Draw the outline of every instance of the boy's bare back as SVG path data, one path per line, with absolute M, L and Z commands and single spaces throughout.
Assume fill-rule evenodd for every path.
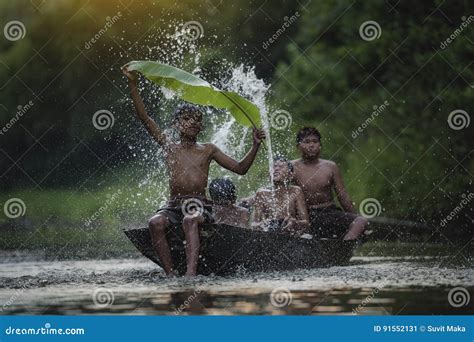
M 213 215 L 216 220 L 216 224 L 225 224 L 238 227 L 247 228 L 250 214 L 247 209 L 233 204 L 224 206 L 213 204 Z

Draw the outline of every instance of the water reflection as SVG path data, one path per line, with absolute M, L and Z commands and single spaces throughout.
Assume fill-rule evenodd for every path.
M 119 293 L 111 306 L 99 308 L 91 302 L 90 298 L 77 295 L 73 298 L 63 298 L 58 302 L 46 303 L 34 305 L 14 305 L 6 309 L 6 314 L 47 314 L 52 315 L 75 314 L 105 314 L 162 315 L 289 315 L 415 315 L 423 314 L 450 315 L 463 315 L 472 314 L 472 309 L 469 305 L 459 308 L 451 307 L 447 300 L 448 288 L 412 288 L 389 288 L 380 290 L 370 301 L 366 300 L 373 290 L 369 288 L 353 289 L 338 289 L 327 291 L 292 291 L 292 301 L 287 305 L 280 307 L 273 305 L 270 300 L 271 293 L 252 290 L 242 290 L 237 293 L 224 293 L 209 291 L 203 291 L 195 295 L 194 291 L 186 291 L 174 293 Z M 467 289 L 473 294 L 473 286 Z
M 469 302 L 456 308 L 449 304 L 448 292 L 455 287 L 462 287 L 472 296 L 474 288 L 474 270 L 471 265 L 441 266 L 440 259 L 424 258 L 356 257 L 349 266 L 264 273 L 251 273 L 225 277 L 208 277 L 200 276 L 193 279 L 169 279 L 152 263 L 144 258 L 130 259 L 48 261 L 48 260 L 7 261 L 0 264 L 0 302 L 3 314 L 116 314 L 139 315 L 313 315 L 407 315 L 430 314 L 457 315 L 472 314 L 472 306 Z M 94 295 L 99 289 L 108 294 L 107 301 L 97 305 Z

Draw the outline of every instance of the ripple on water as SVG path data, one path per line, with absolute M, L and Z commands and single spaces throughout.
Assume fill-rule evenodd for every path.
M 355 258 L 351 266 L 281 272 L 242 274 L 230 277 L 211 277 L 199 276 L 193 279 L 176 278 L 172 279 L 165 277 L 162 271 L 146 259 L 124 259 L 65 261 L 30 261 L 0 264 L 0 299 L 6 313 L 58 314 L 77 313 L 152 314 L 321 314 L 341 313 L 352 314 L 355 309 L 358 314 L 409 314 L 426 313 L 454 313 L 461 314 L 467 310 L 468 306 L 456 309 L 450 306 L 447 300 L 449 289 L 455 286 L 462 286 L 471 292 L 474 285 L 474 272 L 472 267 L 438 267 L 442 262 L 435 258 L 367 258 Z M 92 299 L 94 293 L 101 290 L 113 297 L 113 304 L 97 307 Z M 272 291 L 276 291 L 275 297 L 292 302 L 288 304 L 280 306 L 271 301 Z

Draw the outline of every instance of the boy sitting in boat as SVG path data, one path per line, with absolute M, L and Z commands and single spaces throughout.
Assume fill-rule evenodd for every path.
M 281 157 L 277 157 L 274 162 L 273 181 L 273 189 L 260 189 L 255 196 L 254 205 L 254 210 L 252 222 L 252 228 L 268 231 L 285 231 L 297 233 L 302 233 L 308 230 L 309 226 L 309 219 L 304 197 L 303 193 L 300 187 L 291 184 L 293 169 L 292 164 L 286 159 Z
M 155 141 L 163 147 L 165 154 L 165 161 L 170 175 L 169 186 L 171 198 L 164 208 L 159 209 L 156 214 L 149 221 L 149 227 L 155 252 L 158 256 L 167 275 L 174 275 L 171 255 L 166 236 L 167 228 L 172 224 L 182 224 L 186 242 L 186 253 L 187 267 L 186 276 L 196 276 L 200 243 L 199 234 L 199 225 L 208 222 L 212 222 L 211 208 L 205 197 L 205 191 L 207 186 L 209 166 L 213 160 L 223 167 L 240 175 L 246 174 L 254 160 L 262 140 L 266 137 L 262 130 L 253 130 L 253 146 L 244 158 L 239 162 L 223 153 L 216 145 L 208 143 L 204 144 L 195 141 L 202 128 L 202 114 L 196 106 L 185 104 L 178 107 L 175 113 L 175 123 L 180 135 L 179 142 L 174 141 L 164 134 L 151 117 L 147 114 L 144 104 L 137 87 L 137 74 L 128 70 L 125 65 L 122 72 L 127 76 L 131 90 L 131 95 L 138 117 Z
M 320 237 L 343 237 L 344 240 L 354 240 L 362 234 L 368 222 L 366 218 L 357 215 L 352 202 L 345 188 L 339 168 L 333 161 L 321 159 L 319 158 L 321 150 L 321 134 L 315 127 L 303 127 L 297 134 L 296 141 L 297 147 L 301 155 L 300 159 L 292 161 L 294 168 L 294 184 L 300 186 L 304 193 L 310 216 L 310 220 L 314 235 Z M 333 197 L 333 189 L 343 210 L 336 206 Z
M 237 199 L 235 186 L 229 178 L 217 178 L 212 180 L 209 186 L 209 193 L 213 202 L 212 209 L 213 216 L 216 224 L 223 224 L 245 228 L 248 226 L 249 216 L 249 210 L 235 204 Z

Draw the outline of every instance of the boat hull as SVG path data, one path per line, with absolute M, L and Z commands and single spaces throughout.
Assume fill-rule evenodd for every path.
M 348 263 L 352 255 L 353 248 L 336 239 L 309 239 L 290 235 L 286 233 L 266 232 L 224 225 L 206 225 L 200 228 L 200 239 L 201 243 L 198 267 L 198 273 L 205 275 L 224 275 L 236 273 L 240 271 L 261 272 L 307 268 L 326 267 Z M 184 235 L 181 226 L 172 226 L 167 233 L 167 237 L 170 248 L 174 266 L 178 273 L 183 274 L 186 269 L 186 260 L 184 244 L 183 245 Z M 162 266 L 153 249 L 149 228 L 139 228 L 124 231 L 126 235 L 140 252 L 158 265 Z

